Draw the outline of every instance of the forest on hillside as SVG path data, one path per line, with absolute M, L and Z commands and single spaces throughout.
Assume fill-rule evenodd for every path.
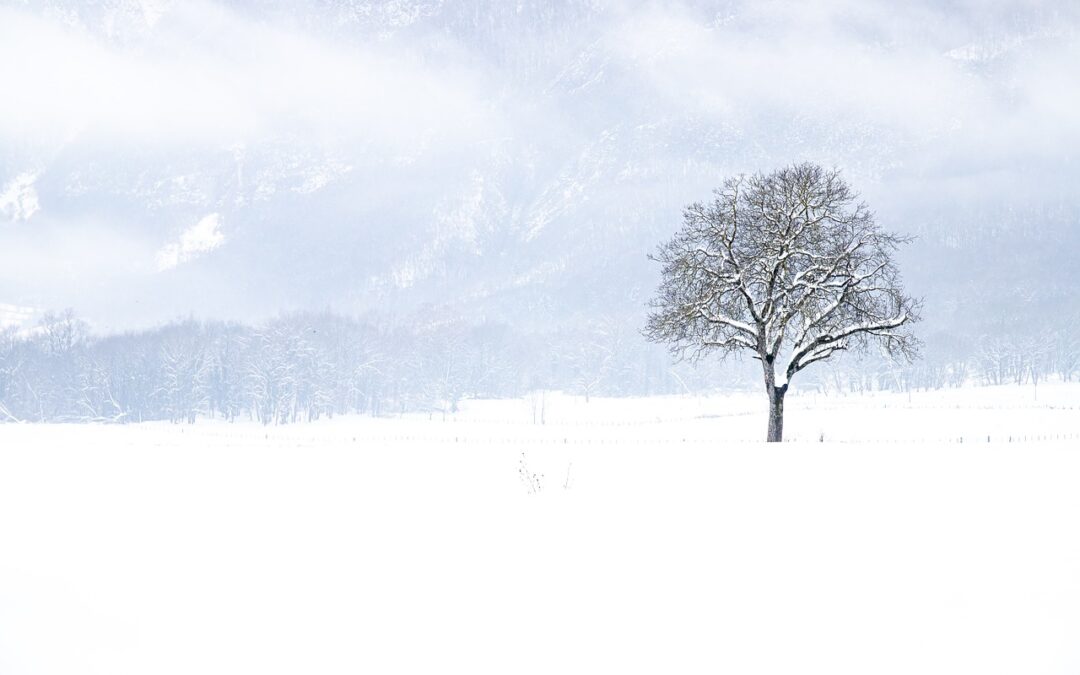
M 191 423 L 201 418 L 248 419 L 268 424 L 286 424 L 345 414 L 394 415 L 406 412 L 453 413 L 464 399 L 515 398 L 553 389 L 583 396 L 631 396 L 757 389 L 758 365 L 752 361 L 673 363 L 664 349 L 645 343 L 634 324 L 609 320 L 585 320 L 575 326 L 526 333 L 504 323 L 391 319 L 383 314 L 352 318 L 329 313 L 291 313 L 257 324 L 188 319 L 145 330 L 103 336 L 94 334 L 71 310 L 45 314 L 32 330 L 0 329 L 0 421 L 125 422 L 160 420 Z M 1061 317 L 1058 328 L 963 339 L 947 333 L 931 333 L 924 338 L 923 357 L 907 365 L 876 354 L 821 365 L 808 371 L 799 389 L 836 392 L 926 389 L 985 384 L 1037 384 L 1048 377 L 1069 380 L 1080 376 L 1080 334 L 1076 317 Z

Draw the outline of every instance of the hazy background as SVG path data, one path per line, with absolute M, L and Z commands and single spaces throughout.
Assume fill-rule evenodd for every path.
M 3 0 L 0 14 L 0 322 L 32 323 L 42 310 L 71 307 L 99 333 L 150 326 L 182 316 L 255 321 L 294 309 L 499 321 L 527 330 L 608 315 L 629 326 L 639 324 L 659 272 L 645 254 L 678 227 L 682 205 L 706 197 L 726 176 L 806 160 L 841 168 L 888 228 L 920 236 L 901 261 L 912 293 L 926 298 L 924 335 L 976 335 L 1078 313 L 1080 230 L 1077 153 L 1080 142 L 1080 8 L 1072 2 L 670 2 L 411 0 L 253 0 L 229 2 L 150 0 Z

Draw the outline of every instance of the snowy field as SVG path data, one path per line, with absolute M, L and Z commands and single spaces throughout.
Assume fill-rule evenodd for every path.
M 391 419 L 347 418 L 283 427 L 201 421 L 193 426 L 0 425 L 0 670 L 1 674 L 478 673 L 1080 673 L 1080 386 L 1060 384 L 892 395 L 789 397 L 785 445 L 765 445 L 764 395 L 590 401 L 551 393 L 515 401 L 467 402 L 455 415 L 414 415 Z

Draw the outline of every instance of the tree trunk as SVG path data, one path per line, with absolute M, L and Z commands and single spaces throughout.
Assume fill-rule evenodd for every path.
M 783 411 L 784 399 L 787 389 L 787 385 L 770 388 L 769 393 L 770 404 L 769 409 L 768 431 L 767 442 L 782 442 L 783 438 Z

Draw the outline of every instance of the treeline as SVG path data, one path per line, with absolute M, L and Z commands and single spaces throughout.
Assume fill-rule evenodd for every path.
M 585 397 L 707 392 L 719 389 L 757 390 L 760 364 L 749 360 L 724 364 L 708 358 L 697 364 L 673 364 L 666 351 L 641 339 L 634 321 L 590 320 L 544 332 L 526 333 L 500 322 L 424 321 L 378 316 L 353 318 L 327 313 L 290 313 L 254 326 L 231 322 L 184 320 L 148 330 L 96 337 L 73 312 L 46 314 L 32 329 L 0 329 L 0 422 L 133 422 L 155 420 L 190 423 L 202 418 L 255 420 L 267 424 L 285 424 L 344 414 L 395 415 L 407 412 L 452 413 L 464 398 L 517 398 L 539 390 L 561 390 Z M 903 365 L 877 355 L 826 362 L 808 371 L 799 388 L 849 392 L 926 390 L 975 384 L 1036 384 L 1051 377 L 1067 381 L 1080 377 L 1080 318 L 1060 316 L 1036 329 L 1030 322 L 974 338 L 939 332 L 926 336 L 922 359 Z
M 192 423 L 198 418 L 249 419 L 268 424 L 283 424 L 343 414 L 390 415 L 408 411 L 453 412 L 462 398 L 508 398 L 541 389 L 573 390 L 588 396 L 598 394 L 663 393 L 675 389 L 664 354 L 643 344 L 634 334 L 612 322 L 585 322 L 578 328 L 557 330 L 541 335 L 524 335 L 501 323 L 434 322 L 421 326 L 374 317 L 355 319 L 327 313 L 290 313 L 253 327 L 229 322 L 185 320 L 150 330 L 98 337 L 90 334 L 85 323 L 70 312 L 46 314 L 33 331 L 0 330 L 0 421 L 93 421 L 130 422 L 160 420 Z
M 925 339 L 920 358 L 911 363 L 901 364 L 878 355 L 869 355 L 860 359 L 842 359 L 813 371 L 800 386 L 806 387 L 813 383 L 823 390 L 858 393 L 881 390 L 901 391 L 932 390 L 965 386 L 1016 385 L 1036 385 L 1051 379 L 1067 382 L 1080 379 L 1080 321 L 1072 320 L 1036 329 L 1029 327 L 1013 332 L 1000 332 L 974 337 L 942 333 L 933 334 Z

